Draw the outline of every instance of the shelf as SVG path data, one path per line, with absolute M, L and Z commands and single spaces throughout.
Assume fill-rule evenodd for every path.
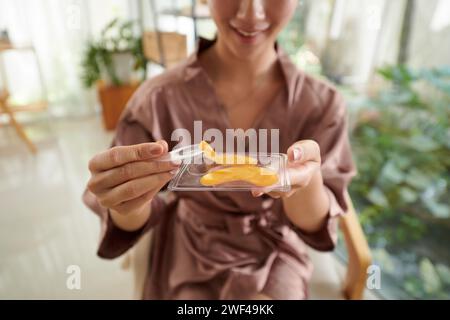
M 177 6 L 167 9 L 157 10 L 155 0 L 149 0 L 154 26 L 154 31 L 156 34 L 156 40 L 155 38 L 156 47 L 152 44 L 148 45 L 147 50 L 144 48 L 146 58 L 150 61 L 167 68 L 171 64 L 179 61 L 178 53 L 181 51 L 186 51 L 186 48 L 182 48 L 182 46 L 177 47 L 172 45 L 167 48 L 167 42 L 168 32 L 163 32 L 158 29 L 158 16 L 165 16 L 189 18 L 193 23 L 194 38 L 196 42 L 198 38 L 198 31 L 197 22 L 200 20 L 210 20 L 211 18 L 208 5 L 206 0 L 191 0 L 191 5 L 181 8 L 177 8 Z M 187 54 L 183 57 L 186 58 Z M 185 47 L 186 43 L 183 44 Z

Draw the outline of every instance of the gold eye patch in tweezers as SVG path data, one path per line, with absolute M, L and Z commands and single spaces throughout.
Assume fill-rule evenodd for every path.
M 199 144 L 200 151 L 201 149 L 205 157 L 213 161 L 218 164 L 227 165 L 227 167 L 214 170 L 206 174 L 200 179 L 200 183 L 205 186 L 214 186 L 232 182 L 243 181 L 259 187 L 266 187 L 274 184 L 278 182 L 279 178 L 277 173 L 269 169 L 257 166 L 258 161 L 254 158 L 241 155 L 229 154 L 217 154 L 207 142 L 203 141 Z
M 237 164 L 242 165 L 246 164 L 255 165 L 258 163 L 257 159 L 250 157 L 245 156 L 236 154 L 224 154 L 216 153 L 212 147 L 205 141 L 201 141 L 199 145 L 199 149 L 203 151 L 203 155 L 210 160 L 218 164 L 225 165 L 233 165 Z

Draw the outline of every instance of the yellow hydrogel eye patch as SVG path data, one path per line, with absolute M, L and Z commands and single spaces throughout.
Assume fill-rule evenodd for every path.
M 251 164 L 255 165 L 258 163 L 257 159 L 241 155 L 233 154 L 222 154 L 216 153 L 212 147 L 205 141 L 201 141 L 199 145 L 200 150 L 202 150 L 205 157 L 214 162 L 218 164 L 224 165 L 243 164 Z
M 259 187 L 266 187 L 275 184 L 278 180 L 278 174 L 275 172 L 266 168 L 259 167 L 252 165 L 244 165 L 240 166 L 233 166 L 212 171 L 203 176 L 200 180 L 200 184 L 207 186 L 213 186 L 226 183 L 238 181 L 244 181 Z

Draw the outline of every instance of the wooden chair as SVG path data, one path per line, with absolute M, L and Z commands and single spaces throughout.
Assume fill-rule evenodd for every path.
M 6 114 L 9 119 L 10 124 L 13 126 L 19 137 L 23 140 L 30 151 L 34 154 L 37 152 L 37 148 L 27 135 L 22 125 L 15 119 L 15 113 L 20 112 L 34 112 L 47 110 L 48 104 L 46 97 L 47 96 L 40 64 L 35 48 L 32 46 L 15 46 L 9 42 L 0 41 L 0 77 L 3 88 L 0 91 L 0 114 Z M 8 90 L 8 81 L 5 68 L 1 54 L 10 51 L 16 51 L 21 52 L 26 51 L 31 52 L 34 56 L 39 77 L 42 88 L 42 91 L 44 99 L 36 102 L 23 105 L 14 105 L 13 107 L 8 104 L 9 93 Z
M 34 154 L 37 152 L 37 149 L 33 142 L 30 140 L 25 131 L 23 127 L 15 118 L 14 112 L 9 106 L 7 102 L 9 95 L 7 91 L 0 91 L 0 116 L 3 112 L 4 113 L 8 116 L 10 124 L 13 126 L 17 133 L 19 137 L 23 140 L 30 151 Z
M 343 283 L 337 284 L 341 288 L 337 288 L 338 294 L 331 299 L 341 299 L 358 300 L 363 298 L 367 276 L 367 269 L 371 263 L 371 253 L 350 197 L 347 194 L 347 200 L 349 208 L 347 214 L 341 217 L 339 223 L 339 227 L 343 234 L 348 257 L 346 269 L 346 274 Z M 150 231 L 128 252 L 123 261 L 122 267 L 125 269 L 132 269 L 134 278 L 134 298 L 140 299 L 142 295 L 144 282 L 148 269 L 148 256 L 152 235 Z M 327 291 L 335 290 L 334 283 L 325 283 L 326 287 L 321 289 Z M 330 299 L 328 295 L 323 297 L 314 297 L 320 299 Z M 328 265 L 326 266 L 321 266 L 322 269 L 332 267 Z M 332 261 L 335 262 L 334 256 Z M 323 280 L 320 274 L 319 277 Z
M 367 268 L 371 265 L 372 261 L 370 249 L 360 224 L 352 202 L 348 194 L 347 195 L 347 202 L 349 207 L 347 214 L 340 218 L 340 228 L 344 236 L 348 257 L 346 276 L 343 288 L 343 293 L 345 298 L 354 300 L 358 299 L 362 299 L 366 284 L 367 274 Z

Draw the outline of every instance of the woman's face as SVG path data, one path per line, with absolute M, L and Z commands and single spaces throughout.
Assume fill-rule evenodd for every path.
M 288 22 L 294 13 L 298 0 L 210 0 L 209 3 L 211 14 L 218 28 L 218 39 L 224 45 L 237 57 L 250 59 L 256 54 L 260 54 L 272 49 L 278 34 Z

